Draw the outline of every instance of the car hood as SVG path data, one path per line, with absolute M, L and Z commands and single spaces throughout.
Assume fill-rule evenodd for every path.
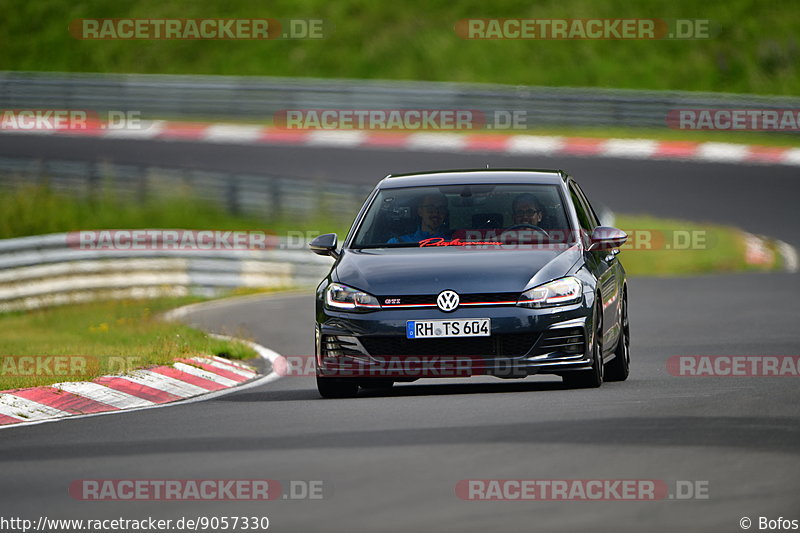
M 583 253 L 579 245 L 569 247 L 563 245 L 544 249 L 495 249 L 481 250 L 465 248 L 412 248 L 344 250 L 333 272 L 334 280 L 379 296 L 389 295 L 436 294 L 445 289 L 450 289 L 460 293 L 514 292 L 570 274 Z

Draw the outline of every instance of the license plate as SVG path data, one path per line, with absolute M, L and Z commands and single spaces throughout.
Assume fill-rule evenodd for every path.
M 432 320 L 414 321 L 407 321 L 406 335 L 408 339 L 431 338 L 460 337 L 490 336 L 491 327 L 489 318 L 478 318 L 476 319 Z

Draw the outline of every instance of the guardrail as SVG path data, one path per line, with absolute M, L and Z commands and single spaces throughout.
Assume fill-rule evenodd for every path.
M 85 250 L 71 247 L 66 233 L 0 240 L 0 312 L 79 302 L 102 298 L 138 298 L 185 294 L 216 295 L 230 289 L 299 286 L 314 286 L 324 277 L 333 262 L 330 258 L 317 256 L 307 250 L 288 249 L 295 244 L 283 239 L 274 239 L 274 249 L 260 250 Z
M 137 111 L 145 118 L 232 118 L 267 121 L 278 111 L 288 109 L 324 108 L 345 109 L 466 109 L 492 113 L 499 111 L 526 111 L 527 126 L 564 125 L 651 127 L 667 127 L 666 116 L 670 110 L 684 108 L 754 108 L 763 109 L 800 108 L 800 98 L 704 92 L 568 88 L 482 84 L 294 78 L 168 75 L 14 72 L 0 72 L 0 108 L 11 109 L 33 108 Z
M 184 167 L 161 167 L 149 165 L 130 165 L 99 161 L 75 161 L 6 157 L 0 157 L 0 185 L 20 186 L 46 183 L 51 189 L 85 196 L 105 192 L 113 192 L 117 197 L 134 202 L 165 195 L 190 194 L 192 198 L 217 205 L 231 213 L 275 220 L 284 217 L 294 220 L 320 215 L 333 222 L 350 223 L 374 186 L 366 184 L 352 184 L 267 174 L 248 174 L 207 171 Z

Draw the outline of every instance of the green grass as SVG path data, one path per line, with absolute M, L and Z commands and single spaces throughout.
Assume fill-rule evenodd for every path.
M 402 4 L 361 0 L 334 2 L 319 0 L 279 0 L 254 4 L 248 0 L 208 3 L 172 0 L 83 0 L 75 4 L 58 0 L 1 0 L 4 16 L 0 20 L 0 69 L 23 70 L 293 76 L 480 82 L 531 85 L 611 87 L 646 89 L 701 90 L 790 95 L 800 94 L 800 19 L 796 2 L 751 0 L 656 0 L 636 4 L 623 0 L 513 0 L 500 3 L 470 0 L 456 2 L 413 0 Z M 233 41 L 83 41 L 72 38 L 66 31 L 70 20 L 95 17 L 188 18 L 292 18 L 324 18 L 336 28 L 329 38 L 322 40 Z M 699 18 L 712 20 L 719 32 L 710 39 L 637 41 L 589 40 L 464 40 L 455 35 L 454 24 L 460 19 L 482 17 L 539 18 Z
M 239 342 L 213 339 L 203 332 L 181 324 L 165 322 L 158 317 L 159 313 L 183 304 L 201 300 L 197 298 L 165 298 L 144 301 L 140 300 L 111 301 L 65 306 L 33 311 L 0 314 L 0 361 L 0 390 L 46 385 L 57 382 L 89 380 L 100 375 L 156 365 L 171 364 L 175 358 L 213 354 L 235 359 L 247 359 L 257 356 L 251 348 Z M 86 372 L 68 371 L 69 375 L 19 375 L 19 360 L 14 356 L 78 356 L 82 362 L 75 368 Z
M 770 265 L 760 266 L 747 264 L 745 260 L 745 244 L 743 232 L 736 228 L 722 225 L 663 219 L 647 216 L 616 215 L 615 225 L 629 233 L 629 241 L 623 248 L 619 257 L 628 274 L 636 276 L 667 276 L 773 270 L 780 268 L 779 254 L 775 253 L 775 261 Z M 767 245 L 776 251 L 775 243 L 769 240 Z
M 0 188 L 0 239 L 42 234 L 97 229 L 144 229 L 148 228 L 175 229 L 263 230 L 279 235 L 286 235 L 288 231 L 318 231 L 322 228 L 332 227 L 341 234 L 349 229 L 348 221 L 353 215 L 339 213 L 337 217 L 323 207 L 312 217 L 300 220 L 287 215 L 258 217 L 231 214 L 218 205 L 199 200 L 186 190 L 183 194 L 164 194 L 141 201 L 119 196 L 107 190 L 94 197 L 85 197 L 58 192 L 44 185 L 26 185 L 18 187 Z

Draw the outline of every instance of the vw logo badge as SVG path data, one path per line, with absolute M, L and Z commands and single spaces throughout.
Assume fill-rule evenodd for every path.
M 437 300 L 437 304 L 440 309 L 445 312 L 449 312 L 454 310 L 458 307 L 460 300 L 459 295 L 455 291 L 449 290 L 445 290 L 438 294 Z

